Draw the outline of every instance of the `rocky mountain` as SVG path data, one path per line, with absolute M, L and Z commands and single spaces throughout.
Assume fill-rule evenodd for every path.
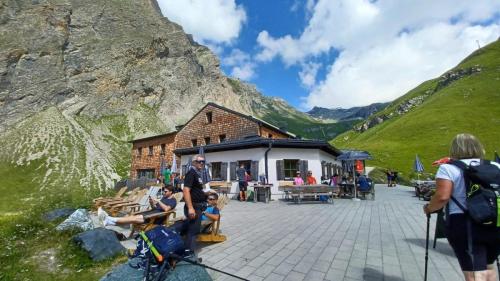
M 312 128 L 317 122 L 280 99 L 265 97 L 256 90 L 255 86 L 227 77 L 221 72 L 219 59 L 206 47 L 198 44 L 178 25 L 163 17 L 155 0 L 96 0 L 92 1 L 62 0 L 0 0 L 0 140 L 3 144 L 0 150 L 0 174 L 9 171 L 21 171 L 30 177 L 34 186 L 42 188 L 53 186 L 79 186 L 102 189 L 108 188 L 118 179 L 128 175 L 131 139 L 172 131 L 176 125 L 183 124 L 207 102 L 214 102 L 235 110 L 273 121 L 269 116 L 279 114 L 283 125 L 293 131 L 288 122 L 298 116 Z M 0 191 L 11 189 L 17 182 L 0 179 Z
M 406 176 L 413 174 L 412 166 L 416 153 L 420 157 L 427 172 L 434 172 L 431 162 L 448 155 L 449 146 L 453 137 L 459 133 L 470 133 L 477 136 L 485 146 L 487 158 L 492 158 L 494 151 L 500 150 L 500 130 L 497 129 L 500 123 L 500 39 L 474 52 L 453 68 L 438 77 L 424 82 L 404 95 L 398 98 L 384 109 L 365 120 L 355 125 L 353 130 L 344 133 L 335 138 L 332 143 L 341 148 L 355 148 L 369 151 L 375 156 L 372 164 L 403 171 Z
M 314 107 L 306 113 L 315 118 L 326 120 L 344 121 L 348 120 L 365 119 L 379 111 L 385 108 L 390 103 L 374 103 L 367 106 L 358 107 L 354 107 L 346 109 L 340 108 L 334 108 L 330 109 L 321 107 Z

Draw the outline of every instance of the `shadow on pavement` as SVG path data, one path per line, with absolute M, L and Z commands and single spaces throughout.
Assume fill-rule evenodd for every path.
M 447 255 L 451 257 L 455 257 L 455 255 L 452 249 L 449 245 L 448 243 L 439 241 L 436 242 L 436 247 L 434 250 L 432 247 L 434 242 L 435 241 L 431 238 L 429 242 L 429 251 L 432 252 L 432 251 Z M 421 247 L 425 249 L 425 239 L 417 238 L 412 238 L 410 239 L 405 239 L 405 241 Z
M 403 281 L 405 280 L 401 278 L 396 276 L 384 276 L 383 272 L 381 272 L 375 269 L 371 268 L 364 268 L 363 279 L 363 280 L 370 281 L 382 280 L 387 281 Z

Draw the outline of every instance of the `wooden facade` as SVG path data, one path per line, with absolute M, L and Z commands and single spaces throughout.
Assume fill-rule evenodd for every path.
M 159 177 L 162 160 L 167 164 L 172 165 L 174 149 L 195 147 L 242 139 L 257 136 L 276 139 L 283 138 L 294 138 L 295 136 L 263 121 L 253 117 L 234 111 L 213 103 L 208 103 L 185 124 L 178 131 L 165 134 L 136 140 L 132 141 L 132 161 L 130 175 L 131 179 L 136 179 L 142 177 Z M 180 167 L 180 158 L 176 157 L 178 171 Z

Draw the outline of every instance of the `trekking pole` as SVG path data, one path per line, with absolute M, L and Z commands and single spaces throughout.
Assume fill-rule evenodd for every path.
M 424 277 L 424 281 L 427 281 L 428 261 L 428 255 L 429 239 L 429 235 L 430 229 L 429 231 L 430 225 L 430 221 L 431 215 L 429 214 L 427 214 L 427 222 L 426 237 L 426 241 L 425 258 L 425 262 Z
M 498 256 L 496 261 L 497 265 L 497 276 L 499 280 L 500 281 L 500 262 Z
M 209 269 L 225 274 L 238 279 L 246 281 L 251 281 L 248 279 L 246 279 L 221 270 L 202 264 L 196 261 L 193 261 L 188 259 L 172 253 L 170 256 L 176 259 L 180 260 L 196 265 Z

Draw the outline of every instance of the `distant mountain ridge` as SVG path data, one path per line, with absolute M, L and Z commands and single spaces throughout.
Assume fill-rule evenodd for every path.
M 332 140 L 332 144 L 339 148 L 354 148 L 370 151 L 374 157 L 372 164 L 401 171 L 407 176 L 414 174 L 412 167 L 416 153 L 420 157 L 427 172 L 433 173 L 435 168 L 430 165 L 435 160 L 448 156 L 450 143 L 453 137 L 459 133 L 470 133 L 478 137 L 486 148 L 486 158 L 492 159 L 494 150 L 500 151 L 500 66 L 500 41 L 498 40 L 472 53 L 455 67 L 436 78 L 426 81 L 397 99 L 385 108 L 363 121 L 355 125 L 354 129 L 346 132 Z
M 379 111 L 383 109 L 391 103 L 388 102 L 386 103 L 374 103 L 367 106 L 354 107 L 346 109 L 340 108 L 334 108 L 330 109 L 316 106 L 306 113 L 311 116 L 315 118 L 326 120 L 345 121 L 350 120 L 365 119 Z

